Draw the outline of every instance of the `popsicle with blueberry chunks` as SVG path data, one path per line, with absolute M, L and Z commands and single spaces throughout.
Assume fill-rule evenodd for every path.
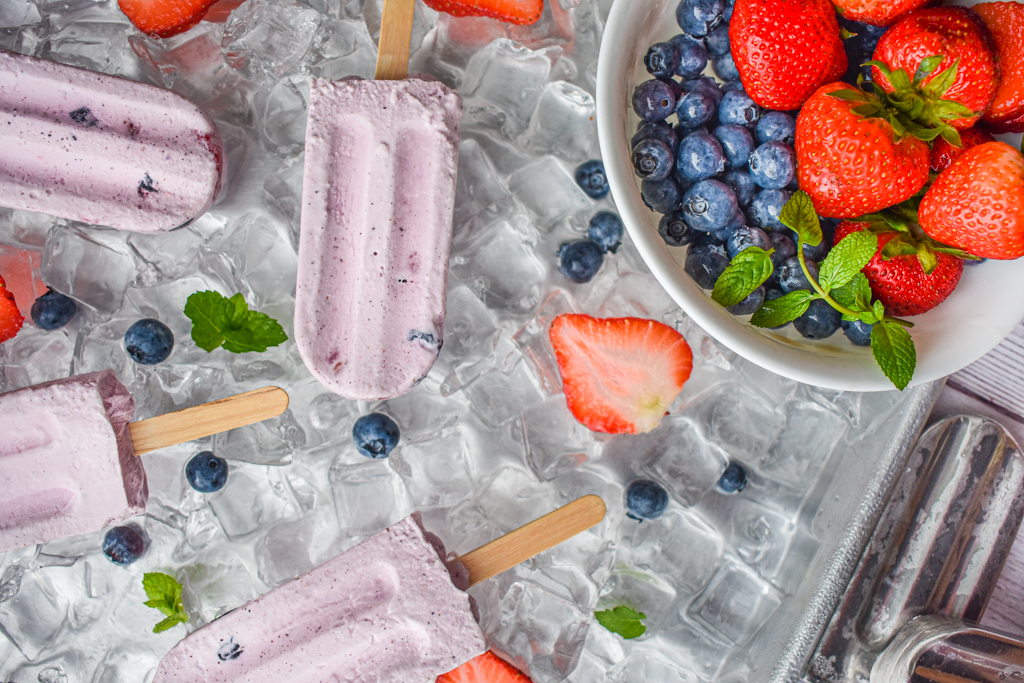
M 223 144 L 213 121 L 194 104 L 169 90 L 25 55 L 0 50 L 0 147 L 5 151 L 0 161 L 0 205 L 62 217 L 72 220 L 147 233 L 163 232 L 184 226 L 207 211 L 220 189 L 224 168 Z
M 0 395 L 0 507 L 0 552 L 93 531 L 143 512 L 149 495 L 144 466 L 137 455 L 278 415 L 288 406 L 288 395 L 279 388 L 270 387 L 133 423 L 134 398 L 112 371 L 108 370 L 35 385 Z

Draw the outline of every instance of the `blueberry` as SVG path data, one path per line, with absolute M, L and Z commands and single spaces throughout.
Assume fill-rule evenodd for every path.
M 791 146 L 785 143 L 777 141 L 769 141 L 756 148 L 751 154 L 749 160 L 749 168 L 750 176 L 757 185 L 767 190 L 776 190 L 784 188 L 796 177 L 796 157 L 795 152 Z
M 615 253 L 620 245 L 624 232 L 624 226 L 622 220 L 617 214 L 606 211 L 602 211 L 595 214 L 590 220 L 587 235 L 588 239 L 598 245 L 602 252 Z
M 710 178 L 724 171 L 726 162 L 725 154 L 721 144 L 714 136 L 704 130 L 696 130 L 680 141 L 675 161 L 675 170 L 681 178 L 691 182 Z
M 708 53 L 704 41 L 685 34 L 680 34 L 671 38 L 669 42 L 676 46 L 679 54 L 679 63 L 676 74 L 685 80 L 699 77 L 708 63 Z
M 772 248 L 772 242 L 768 235 L 762 230 L 756 227 L 749 227 L 743 226 L 735 230 L 730 238 L 726 241 L 726 246 L 730 259 L 734 258 L 737 254 L 746 249 L 752 247 L 757 247 L 767 251 Z
M 714 131 L 714 135 L 720 142 L 726 157 L 727 167 L 735 169 L 743 169 L 747 166 L 750 155 L 754 148 L 753 139 L 750 133 L 745 127 L 733 124 L 719 125 Z
M 796 247 L 794 242 L 786 233 L 779 231 L 770 233 L 769 237 L 772 247 L 775 251 L 772 253 L 771 258 L 776 272 L 786 260 L 796 256 Z
M 805 259 L 819 262 L 824 259 L 831 249 L 833 244 L 835 229 L 838 223 L 834 219 L 826 218 L 822 218 L 819 222 L 822 234 L 822 239 L 820 243 L 814 246 L 804 243 L 803 248 Z M 791 233 L 795 238 L 795 233 Z
M 686 129 L 693 129 L 702 126 L 712 120 L 716 113 L 716 103 L 710 95 L 702 92 L 685 92 L 678 101 L 675 110 L 680 126 Z
M 737 493 L 743 490 L 747 484 L 747 474 L 745 468 L 738 463 L 730 462 L 722 474 L 718 482 L 718 486 L 720 490 L 726 493 Z
M 685 80 L 681 85 L 684 92 L 702 92 L 712 97 L 718 107 L 722 101 L 724 96 L 723 90 L 713 78 L 708 77 L 698 77 L 693 79 Z
M 694 235 L 685 221 L 681 213 L 677 211 L 663 216 L 660 220 L 658 230 L 660 235 L 667 245 L 677 247 L 686 245 L 693 241 Z
M 684 195 L 682 209 L 684 218 L 691 229 L 709 232 L 725 227 L 733 217 L 738 206 L 735 193 L 725 184 L 717 180 L 702 180 L 691 187 Z
M 978 258 L 974 259 L 964 259 L 964 266 L 972 266 L 979 265 L 987 261 L 987 258 Z
M 867 324 L 860 320 L 853 321 L 841 320 L 841 326 L 843 331 L 848 340 L 855 345 L 862 346 L 870 346 L 873 325 Z
M 203 493 L 210 493 L 220 490 L 225 485 L 229 470 L 227 461 L 215 455 L 210 451 L 203 451 L 192 457 L 186 465 L 185 472 L 186 479 L 192 488 Z
M 768 111 L 763 114 L 757 122 L 756 135 L 758 143 L 762 144 L 772 141 L 784 142 L 789 145 L 793 145 L 795 140 L 795 119 L 789 114 L 777 111 Z
M 632 137 L 630 142 L 631 150 L 638 143 L 644 139 L 653 138 L 661 140 L 674 152 L 678 145 L 678 137 L 672 126 L 662 121 L 656 122 L 642 122 L 636 133 Z
M 625 501 L 628 517 L 640 521 L 644 519 L 653 519 L 661 516 L 668 504 L 668 494 L 662 486 L 652 480 L 633 480 L 625 489 Z
M 778 215 L 785 204 L 789 201 L 791 193 L 785 190 L 762 190 L 756 194 L 748 210 L 748 215 L 754 225 L 766 230 L 779 230 L 786 228 L 778 219 Z
M 695 37 L 703 37 L 711 30 L 722 22 L 724 10 L 724 0 L 681 0 L 676 10 L 676 19 L 678 24 L 683 31 Z
M 672 172 L 674 165 L 674 159 L 673 152 L 666 143 L 655 138 L 649 138 L 639 141 L 632 151 L 631 159 L 635 174 L 642 178 L 648 178 L 652 180 L 662 180 Z
M 766 292 L 764 286 L 759 286 L 745 298 L 736 304 L 725 309 L 732 314 L 738 316 L 751 315 L 760 308 L 764 302 Z
M 671 79 L 679 68 L 680 52 L 676 44 L 669 42 L 659 42 L 650 47 L 643 60 L 648 73 L 659 79 Z
M 590 197 L 596 199 L 600 199 L 606 196 L 609 191 L 608 181 L 602 161 L 598 160 L 589 160 L 582 163 L 575 171 L 575 180 L 579 187 Z
M 173 334 L 167 326 L 158 320 L 146 318 L 138 321 L 131 325 L 124 336 L 125 347 L 128 354 L 135 362 L 145 365 L 154 365 L 163 361 L 170 355 L 174 344 Z
M 812 286 L 805 275 L 797 257 L 793 256 L 785 261 L 778 269 L 779 275 L 779 284 L 782 290 L 788 293 L 798 290 L 811 290 Z M 818 267 L 816 263 L 812 261 L 807 261 L 806 264 L 811 276 L 817 280 L 818 274 Z
M 740 80 L 740 75 L 731 54 L 727 53 L 726 54 L 714 56 L 712 60 L 712 66 L 715 73 L 720 79 L 726 82 L 736 82 Z
M 691 250 L 699 247 L 710 246 L 720 247 L 724 251 L 725 239 L 722 238 L 719 231 L 712 232 L 708 233 L 699 231 L 690 231 L 693 236 L 690 246 Z M 727 253 L 725 258 L 728 259 Z
M 694 245 L 688 249 L 684 265 L 684 270 L 702 289 L 709 290 L 713 289 L 716 282 L 729 264 L 729 260 L 724 248 L 720 245 L 710 244 Z
M 730 21 L 734 10 L 735 0 L 725 0 L 723 15 L 724 21 L 729 22 Z
M 43 330 L 53 330 L 65 326 L 75 315 L 77 311 L 77 306 L 74 300 L 48 287 L 47 292 L 36 299 L 31 308 L 31 316 L 35 324 Z
M 709 54 L 717 56 L 722 55 L 730 54 L 729 34 L 729 23 L 723 22 L 710 31 L 705 38 L 705 43 Z
M 559 248 L 557 255 L 560 260 L 559 271 L 569 280 L 576 283 L 584 283 L 590 281 L 601 267 L 603 259 L 603 253 L 600 247 L 590 240 L 580 240 L 563 244 Z
M 641 184 L 641 196 L 646 205 L 657 213 L 666 214 L 670 213 L 679 207 L 683 195 L 679 185 L 674 178 L 669 177 L 659 181 L 643 180 Z
M 724 93 L 719 106 L 719 121 L 723 124 L 734 124 L 747 126 L 756 124 L 761 114 L 759 106 L 741 90 L 731 90 Z
M 722 84 L 721 89 L 723 93 L 732 91 L 746 93 L 741 81 L 737 80 L 729 81 Z
M 871 67 L 862 67 L 861 65 L 872 59 L 874 52 L 881 37 L 886 31 L 885 27 L 874 26 L 838 17 L 840 27 L 855 35 L 845 40 L 844 45 L 848 60 L 848 66 L 846 74 L 840 79 L 852 85 L 856 85 L 858 75 L 863 74 L 865 78 L 871 79 Z
M 728 170 L 720 179 L 733 190 L 737 197 L 738 205 L 745 208 L 750 205 L 758 189 L 749 175 L 745 170 Z
M 660 121 L 665 119 L 673 112 L 676 100 L 675 92 L 667 82 L 657 79 L 652 79 L 639 84 L 634 90 L 632 97 L 632 105 L 635 112 L 640 118 L 646 121 Z
M 387 457 L 398 443 L 400 433 L 399 428 L 392 418 L 382 413 L 370 413 L 359 418 L 355 423 L 352 430 L 352 436 L 358 451 L 364 456 L 376 459 Z
M 839 329 L 842 317 L 839 311 L 823 300 L 812 300 L 806 312 L 793 321 L 793 325 L 802 336 L 812 339 L 823 339 L 829 337 Z
M 101 548 L 104 555 L 113 563 L 123 566 L 131 564 L 140 559 L 146 549 L 146 539 L 142 532 L 132 524 L 122 526 L 116 526 L 107 531 L 102 541 Z

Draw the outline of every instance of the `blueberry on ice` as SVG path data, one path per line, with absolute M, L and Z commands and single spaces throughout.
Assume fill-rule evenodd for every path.
M 556 255 L 560 260 L 559 271 L 572 282 L 583 283 L 590 281 L 599 270 L 603 260 L 603 253 L 600 247 L 590 240 L 580 240 L 563 244 Z
M 769 141 L 756 148 L 750 155 L 748 164 L 750 176 L 757 185 L 765 189 L 776 190 L 784 188 L 796 177 L 796 157 L 794 149 L 788 144 L 777 141 Z
M 376 459 L 387 457 L 398 443 L 400 433 L 399 428 L 392 418 L 382 413 L 370 413 L 359 418 L 353 426 L 352 435 L 358 451 L 364 456 Z
M 716 282 L 729 264 L 729 260 L 725 250 L 722 246 L 711 244 L 691 245 L 687 253 L 684 265 L 684 270 L 702 289 L 709 290 L 713 289 Z
M 724 0 L 681 0 L 676 10 L 676 19 L 678 24 L 683 31 L 695 37 L 702 37 L 722 22 L 724 11 Z
M 720 477 L 718 484 L 719 489 L 726 493 L 737 493 L 743 490 L 747 484 L 747 474 L 745 469 L 741 464 L 734 462 L 730 462 Z
M 657 79 L 669 79 L 676 75 L 680 60 L 680 52 L 678 46 L 671 42 L 660 42 L 651 46 L 644 58 L 644 64 L 648 72 Z
M 668 495 L 666 490 L 659 484 L 651 480 L 641 479 L 632 481 L 626 488 L 625 499 L 628 517 L 640 521 L 644 519 L 653 519 L 661 516 L 668 504 Z
M 642 119 L 646 121 L 657 121 L 664 120 L 673 112 L 676 102 L 676 95 L 673 89 L 667 82 L 657 79 L 652 79 L 639 84 L 634 90 L 632 97 L 632 103 L 635 113 Z
M 170 355 L 174 344 L 173 334 L 167 326 L 158 320 L 148 318 L 137 321 L 129 327 L 124 338 L 125 347 L 128 354 L 135 362 L 144 365 L 154 365 L 163 361 Z
M 31 308 L 31 316 L 35 324 L 43 330 L 53 330 L 64 326 L 74 317 L 77 311 L 77 304 L 70 298 L 50 288 L 47 292 L 36 299 Z
M 595 199 L 600 199 L 606 196 L 609 191 L 609 187 L 602 160 L 588 160 L 580 165 L 575 172 L 575 178 L 576 182 L 587 195 Z
M 101 548 L 104 555 L 113 563 L 124 566 L 137 561 L 144 554 L 146 547 L 146 541 L 139 529 L 132 525 L 115 526 L 107 531 L 102 541 Z
M 811 301 L 806 312 L 793 321 L 793 325 L 802 336 L 812 339 L 821 339 L 829 337 L 839 329 L 841 322 L 841 313 L 821 298 Z
M 602 211 L 595 214 L 590 220 L 587 235 L 588 239 L 598 245 L 603 252 L 610 253 L 615 253 L 620 245 L 624 232 L 624 226 L 622 220 L 617 214 L 606 211 Z
M 191 487 L 197 491 L 204 493 L 210 493 L 220 490 L 225 485 L 228 474 L 228 464 L 226 460 L 216 456 L 212 451 L 203 451 L 192 457 L 186 465 L 185 472 L 186 479 Z
M 635 174 L 642 178 L 648 178 L 652 180 L 661 180 L 668 176 L 673 169 L 674 163 L 673 152 L 665 142 L 655 138 L 649 138 L 639 141 L 632 151 L 631 159 Z
M 873 324 L 867 324 L 860 320 L 853 321 L 841 320 L 841 326 L 843 331 L 848 340 L 855 345 L 862 346 L 870 346 L 871 334 L 873 328 Z

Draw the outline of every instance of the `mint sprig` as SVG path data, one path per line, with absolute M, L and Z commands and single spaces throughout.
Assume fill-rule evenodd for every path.
M 762 284 L 766 281 L 773 271 L 773 265 L 770 257 L 775 249 L 764 250 L 758 247 L 749 247 L 736 255 L 716 282 L 711 295 L 712 299 L 724 307 L 729 307 L 741 302 Z
M 156 624 L 153 629 L 154 634 L 167 630 L 180 623 L 188 623 L 188 616 L 184 609 L 181 598 L 182 594 L 182 585 L 173 577 L 167 574 L 154 572 L 143 574 L 143 586 L 149 599 L 144 604 L 149 607 L 157 609 L 167 617 Z
M 194 293 L 188 297 L 184 310 L 185 315 L 192 321 L 191 337 L 200 348 L 210 352 L 223 345 L 224 349 L 233 353 L 260 352 L 266 351 L 268 347 L 279 345 L 289 339 L 281 326 L 275 319 L 263 313 L 250 310 L 240 292 L 228 298 L 214 291 L 202 291 Z
M 612 609 L 595 612 L 595 618 L 600 624 L 610 631 L 619 635 L 625 639 L 631 639 L 641 636 L 646 630 L 646 626 L 640 621 L 647 618 L 644 613 L 638 612 L 627 606 L 621 605 Z

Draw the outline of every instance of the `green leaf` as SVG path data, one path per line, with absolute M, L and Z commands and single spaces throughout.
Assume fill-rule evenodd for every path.
M 888 77 L 891 85 L 898 91 L 908 91 L 912 86 L 911 80 L 905 69 L 900 68 L 891 72 L 891 73 Z
M 710 298 L 724 307 L 732 306 L 742 301 L 767 279 L 773 273 L 773 265 L 770 257 L 774 249 L 766 251 L 757 247 L 749 247 L 736 255 L 716 282 Z
M 857 312 L 871 311 L 871 300 L 872 294 L 867 277 L 861 272 L 857 272 L 852 279 L 843 286 L 835 288 L 830 292 L 830 296 L 838 303 L 844 307 Z
M 923 92 L 936 98 L 941 98 L 956 80 L 957 70 L 961 59 L 957 58 L 952 65 L 935 76 L 928 83 L 923 85 L 921 89 Z
M 883 62 L 878 60 L 870 60 L 866 62 L 861 66 L 872 66 L 878 69 L 887 79 L 891 73 L 889 66 Z
M 154 634 L 168 629 L 179 623 L 184 623 L 188 621 L 188 616 L 185 611 L 181 600 L 182 586 L 175 578 L 167 574 L 154 572 L 143 574 L 143 586 L 149 600 L 143 602 L 146 606 L 157 609 L 167 617 L 154 627 Z
M 916 252 L 917 256 L 923 270 L 926 275 L 930 275 L 937 266 L 938 262 L 937 255 L 933 249 L 925 242 L 921 242 L 917 245 Z
M 822 234 L 818 217 L 811 199 L 807 193 L 801 190 L 796 190 L 781 210 L 778 217 L 779 221 L 797 233 L 799 239 L 811 246 L 817 246 L 822 241 Z
M 857 33 L 853 33 L 844 28 L 840 25 L 840 35 L 841 39 L 845 41 L 858 35 Z
M 813 299 L 818 298 L 815 294 L 808 290 L 796 290 L 774 300 L 766 300 L 760 309 L 753 314 L 750 321 L 754 326 L 769 328 L 778 327 L 790 322 L 804 313 Z
M 940 129 L 940 134 L 943 139 L 950 144 L 958 148 L 963 148 L 962 140 L 958 131 L 951 126 L 947 125 Z
M 868 118 L 873 117 L 882 111 L 882 107 L 875 103 L 866 103 L 850 109 L 852 112 L 864 118 Z
M 249 310 L 243 296 L 239 293 L 227 298 L 215 291 L 201 291 L 189 296 L 184 309 L 184 314 L 193 321 L 191 337 L 199 347 L 210 352 L 222 345 L 226 350 L 234 353 L 261 352 L 272 346 L 277 346 L 287 341 L 288 337 L 279 323 L 264 313 Z
M 862 102 L 867 101 L 867 96 L 862 92 L 858 90 L 848 89 L 843 89 L 828 93 L 829 96 L 846 101 L 853 101 Z
M 920 63 L 913 79 L 914 85 L 918 85 L 939 66 L 944 57 L 941 55 L 934 55 L 923 59 Z
M 823 290 L 827 292 L 833 288 L 842 286 L 849 282 L 871 259 L 877 251 L 878 237 L 873 233 L 865 231 L 857 231 L 849 234 L 834 246 L 820 266 L 818 280 Z
M 886 261 L 898 256 L 903 256 L 914 255 L 918 252 L 915 246 L 905 239 L 903 235 L 898 235 L 892 239 L 882 248 L 881 253 L 882 260 Z
M 595 618 L 600 624 L 610 631 L 618 634 L 625 639 L 630 639 L 638 637 L 646 631 L 646 626 L 640 621 L 646 619 L 646 615 L 621 604 L 613 609 L 595 612 Z
M 912 378 L 916 364 L 916 351 L 912 338 L 905 328 L 886 319 L 874 325 L 871 335 L 871 348 L 876 361 L 884 374 L 901 391 L 906 388 Z
M 188 616 L 183 613 L 176 613 L 167 617 L 155 625 L 153 629 L 153 633 L 159 633 L 167 630 L 180 623 L 188 623 Z

